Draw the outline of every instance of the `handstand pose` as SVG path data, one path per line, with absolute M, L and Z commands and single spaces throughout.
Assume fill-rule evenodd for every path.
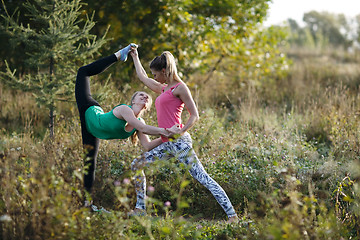
M 126 61 L 129 51 L 131 47 L 137 47 L 134 43 L 107 57 L 98 60 L 85 66 L 80 67 L 77 74 L 75 89 L 75 96 L 80 116 L 83 146 L 86 154 L 85 164 L 88 168 L 84 176 L 84 188 L 90 195 L 95 177 L 95 172 L 96 162 L 99 146 L 99 139 L 125 139 L 134 135 L 137 131 L 151 135 L 157 135 L 170 136 L 171 134 L 163 128 L 146 125 L 144 121 L 140 118 L 145 110 L 149 109 L 152 103 L 151 97 L 146 92 L 135 92 L 130 101 L 130 105 L 122 104 L 115 107 L 109 112 L 105 113 L 98 102 L 92 98 L 90 90 L 90 77 L 100 73 L 119 60 Z M 150 149 L 159 144 L 158 140 L 152 142 L 142 137 L 140 140 L 142 144 L 146 149 Z M 97 207 L 90 201 L 85 200 L 85 207 L 91 207 L 92 210 L 97 211 Z
M 148 77 L 139 59 L 137 49 L 132 47 L 130 54 L 132 56 L 138 77 L 144 84 L 156 93 L 160 94 L 155 101 L 155 105 L 157 113 L 158 127 L 169 128 L 176 125 L 178 127 L 169 129 L 169 131 L 181 136 L 171 141 L 165 136 L 161 136 L 162 140 L 162 144 L 145 153 L 143 157 L 136 158 L 131 165 L 133 171 L 141 170 L 145 166 L 159 159 L 166 159 L 173 156 L 177 157 L 180 161 L 190 166 L 189 173 L 210 191 L 221 206 L 229 218 L 228 222 L 234 222 L 238 217 L 227 195 L 220 185 L 207 174 L 192 147 L 192 140 L 190 135 L 187 131 L 194 126 L 195 122 L 199 119 L 198 111 L 187 85 L 182 81 L 178 75 L 175 60 L 173 56 L 170 52 L 166 51 L 154 58 L 150 65 L 150 69 L 154 77 L 154 79 Z M 139 175 L 135 175 L 135 184 L 137 196 L 137 201 L 135 209 L 132 214 L 140 215 L 145 213 L 145 207 L 146 181 L 144 171 Z M 181 122 L 181 116 L 184 106 L 188 109 L 190 115 L 184 126 Z

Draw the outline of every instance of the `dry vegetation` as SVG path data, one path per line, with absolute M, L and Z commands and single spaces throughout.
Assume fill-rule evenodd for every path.
M 128 141 L 102 141 L 97 171 L 94 201 L 112 211 L 112 214 L 95 214 L 82 208 L 82 150 L 77 110 L 74 103 L 61 103 L 57 109 L 55 140 L 49 139 L 46 126 L 48 116 L 46 111 L 36 106 L 31 95 L 23 94 L 0 87 L 0 134 L 0 236 L 4 239 L 358 239 L 360 235 L 360 188 L 360 128 L 359 124 L 360 96 L 360 53 L 346 53 L 339 51 L 307 51 L 303 49 L 288 50 L 292 62 L 287 77 L 275 79 L 271 83 L 241 91 L 239 104 L 214 106 L 212 102 L 199 101 L 200 121 L 191 131 L 197 152 L 208 173 L 224 187 L 241 218 L 239 223 L 228 225 L 223 222 L 224 214 L 211 195 L 186 172 L 177 162 L 163 163 L 147 170 L 148 185 L 155 187 L 149 198 L 148 217 L 131 219 L 126 218 L 126 212 L 134 206 L 135 197 L 132 183 L 128 184 L 124 179 L 131 179 L 130 163 L 140 152 L 140 148 L 132 146 Z M 108 111 L 112 103 L 125 101 L 131 90 L 119 100 L 115 94 L 107 96 L 102 104 Z M 212 99 L 204 86 L 198 89 L 195 98 Z M 145 119 L 150 124 L 156 124 L 154 112 Z M 164 206 L 165 201 L 171 201 L 171 206 Z

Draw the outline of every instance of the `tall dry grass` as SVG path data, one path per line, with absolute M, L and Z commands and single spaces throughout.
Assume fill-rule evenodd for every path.
M 126 214 L 135 204 L 134 183 L 127 183 L 133 174 L 130 170 L 130 162 L 141 153 L 141 148 L 132 146 L 129 141 L 101 141 L 93 200 L 113 212 L 109 215 L 94 214 L 82 207 L 84 196 L 82 191 L 83 157 L 78 116 L 75 103 L 59 103 L 57 110 L 55 139 L 49 139 L 47 128 L 47 111 L 36 106 L 30 94 L 21 95 L 6 88 L 0 87 L 1 106 L 0 175 L 0 235 L 4 239 L 212 239 L 220 238 L 235 239 L 334 239 L 359 238 L 359 205 L 360 201 L 359 180 L 359 138 L 359 87 L 360 79 L 358 55 L 335 51 L 317 52 L 293 49 L 290 56 L 293 62 L 287 77 L 275 78 L 256 87 L 245 83 L 248 88 L 240 90 L 237 98 L 223 96 L 224 102 L 212 101 L 214 97 L 206 86 L 199 87 L 191 86 L 200 111 L 200 120 L 191 131 L 195 150 L 209 174 L 224 188 L 241 218 L 238 224 L 227 225 L 221 222 L 225 215 L 209 192 L 189 175 L 184 167 L 175 161 L 156 164 L 146 170 L 148 185 L 153 187 L 148 199 L 148 218 L 127 219 Z M 105 110 L 109 110 L 118 103 L 127 101 L 137 86 L 120 87 L 110 82 L 111 93 L 100 100 Z M 144 118 L 149 124 L 156 125 L 156 116 L 154 111 Z

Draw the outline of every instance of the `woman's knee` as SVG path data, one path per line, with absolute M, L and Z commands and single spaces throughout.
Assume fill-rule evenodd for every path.
M 133 160 L 131 164 L 131 169 L 132 171 L 136 171 L 142 168 L 143 164 L 141 160 L 142 159 L 137 158 Z
M 136 171 L 137 170 L 136 167 L 136 161 L 135 163 L 136 160 L 136 159 L 132 161 L 131 165 L 131 169 L 132 171 Z
M 86 76 L 87 74 L 87 70 L 86 66 L 83 66 L 79 68 L 77 72 L 78 77 L 79 75 Z

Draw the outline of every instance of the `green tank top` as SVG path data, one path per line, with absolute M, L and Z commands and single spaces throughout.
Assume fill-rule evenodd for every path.
M 113 113 L 113 109 L 109 112 L 105 113 L 101 107 L 97 106 L 91 106 L 86 110 L 85 115 L 85 119 L 87 130 L 94 136 L 100 139 L 125 139 L 133 135 L 136 130 L 135 128 L 130 132 L 126 132 L 125 128 L 127 121 L 117 118 Z M 117 106 L 123 105 L 127 104 L 121 104 Z M 127 106 L 131 108 L 128 104 Z

